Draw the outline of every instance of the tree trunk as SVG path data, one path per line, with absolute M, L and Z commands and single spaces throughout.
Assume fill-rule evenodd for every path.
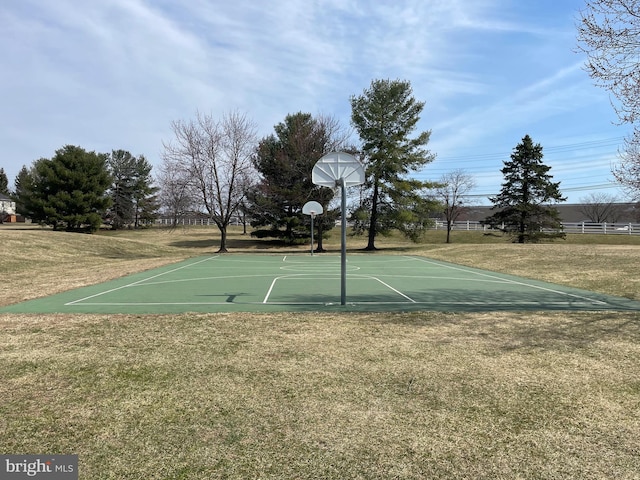
M 318 229 L 317 242 L 317 247 L 314 251 L 318 253 L 325 252 L 325 250 L 323 247 L 323 241 L 322 237 L 323 235 L 323 231 L 322 222 L 320 221 L 319 220 L 317 225 Z
M 374 185 L 372 201 L 372 205 L 368 235 L 368 243 L 364 250 L 371 251 L 376 250 L 375 243 L 377 216 L 378 190 L 377 178 L 374 182 Z
M 519 227 L 518 243 L 522 243 L 521 244 L 525 243 L 525 236 L 526 226 L 527 220 L 525 212 L 522 212 Z
M 447 220 L 447 226 L 446 243 L 449 244 L 450 242 L 450 234 L 452 227 L 452 222 L 449 220 Z
M 221 234 L 220 245 L 219 249 L 216 253 L 227 253 L 228 251 L 226 247 L 227 239 L 227 226 L 225 225 L 222 226 L 218 225 Z

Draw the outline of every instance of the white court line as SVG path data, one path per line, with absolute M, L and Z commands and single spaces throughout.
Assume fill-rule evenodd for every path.
M 464 272 L 469 273 L 489 278 L 501 280 L 506 282 L 550 292 L 557 294 L 586 300 L 594 304 L 607 305 L 609 303 L 602 301 L 587 297 L 560 291 L 549 288 L 531 284 L 497 276 L 474 271 L 472 270 L 445 264 L 440 262 L 427 260 L 419 257 L 410 257 L 422 262 Z
M 275 284 L 279 278 L 283 278 L 281 277 L 276 277 L 272 282 L 262 302 L 264 304 L 266 304 L 268 301 L 269 296 L 270 296 Z
M 108 302 L 88 302 L 74 305 L 66 304 L 68 306 L 175 306 L 180 306 L 185 305 L 189 306 L 204 305 L 263 305 L 265 302 L 228 302 L 223 302 Z M 443 301 L 434 304 L 440 306 L 445 305 L 468 306 L 492 306 L 497 305 L 512 306 L 516 305 L 529 306 L 540 306 L 539 302 L 520 301 L 508 302 L 467 302 Z M 348 301 L 347 303 L 351 305 L 407 305 L 407 301 Z M 272 302 L 266 304 L 268 305 L 330 305 L 334 302 L 312 302 Z M 548 305 L 558 306 L 593 305 L 593 302 L 550 302 Z M 412 301 L 416 305 L 429 305 L 433 306 L 434 302 L 428 301 Z
M 132 306 L 159 305 L 229 305 L 229 302 L 161 302 L 121 303 L 85 302 L 87 300 L 128 287 L 141 286 L 178 282 L 195 281 L 191 279 L 184 279 L 143 283 L 158 277 L 206 262 L 221 257 L 217 255 L 139 280 L 135 282 L 79 299 L 65 304 L 67 306 L 96 305 Z M 418 260 L 422 262 L 462 272 L 466 274 L 472 273 L 481 277 L 485 277 L 487 282 L 509 283 L 546 291 L 583 300 L 591 304 L 609 305 L 608 303 L 591 298 L 513 280 L 497 276 L 479 272 L 417 257 L 402 256 L 406 260 Z M 323 305 L 327 302 L 268 302 L 277 280 L 297 277 L 307 279 L 312 276 L 307 273 L 300 273 L 275 277 L 272 282 L 262 302 L 248 302 L 249 304 L 292 305 Z M 377 277 L 365 275 L 350 275 L 349 278 L 360 279 L 372 279 L 377 281 L 414 304 L 426 304 L 433 305 L 432 301 L 427 302 L 417 301 L 389 285 Z M 271 277 L 273 275 L 239 275 L 216 277 L 199 278 L 194 280 L 213 280 L 228 278 L 244 278 Z M 437 303 L 443 305 L 486 305 L 486 302 L 454 302 L 442 301 Z M 501 305 L 538 305 L 538 302 L 515 301 L 517 302 L 493 302 L 490 304 Z M 408 302 L 388 302 L 348 302 L 352 304 L 404 304 Z M 313 275 L 311 279 L 316 280 L 334 279 L 334 276 L 326 276 L 328 272 L 324 274 L 316 271 L 321 275 Z M 549 302 L 550 305 L 571 305 L 571 302 Z M 441 277 L 419 276 L 411 276 L 411 278 L 443 278 Z M 458 280 L 476 281 L 484 281 L 479 279 L 462 278 Z M 581 305 L 586 303 L 573 301 L 573 304 Z M 446 277 L 447 280 L 457 280 L 455 277 Z M 401 275 L 390 275 L 390 277 L 406 277 Z M 283 256 L 282 261 L 286 262 L 287 256 Z
M 413 303 L 417 303 L 417 302 L 408 296 L 396 289 L 392 287 L 378 278 L 376 277 L 368 277 L 378 281 L 384 285 L 391 290 L 395 292 L 408 300 Z
M 413 303 L 419 303 L 414 300 L 408 296 L 384 282 L 376 277 L 365 275 L 355 275 L 351 278 L 358 279 L 368 279 L 377 281 L 389 289 Z M 276 277 L 272 282 L 262 302 L 264 304 L 269 303 L 268 300 L 278 280 L 291 278 L 306 277 L 310 276 L 306 274 L 297 274 L 295 275 L 287 275 Z M 319 280 L 330 279 L 332 280 L 338 277 L 320 278 L 316 276 L 311 277 L 313 278 L 304 278 L 310 280 Z M 278 304 L 278 302 L 273 302 L 270 304 Z M 369 303 L 367 302 L 357 302 L 360 303 Z M 388 301 L 383 303 L 389 303 Z
M 245 278 L 249 278 L 251 279 L 265 277 L 269 278 L 273 278 L 273 274 L 246 274 L 244 275 L 235 275 L 219 276 L 203 277 L 191 278 L 168 280 L 155 282 L 151 282 L 139 285 L 132 284 L 128 286 L 139 286 L 143 287 L 148 286 L 152 286 L 176 283 L 181 283 L 199 281 L 210 281 L 223 280 Z
M 76 300 L 71 302 L 65 303 L 65 306 L 73 305 L 83 301 L 103 295 L 109 293 L 122 289 L 127 288 L 158 277 L 195 265 L 220 257 L 217 255 L 190 264 L 175 268 L 171 270 L 148 277 L 132 283 L 105 291 Z

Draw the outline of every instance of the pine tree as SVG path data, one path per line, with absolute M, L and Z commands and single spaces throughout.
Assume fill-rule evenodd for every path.
M 336 211 L 326 211 L 334 194 L 332 190 L 312 184 L 312 171 L 315 164 L 323 155 L 335 149 L 339 141 L 339 133 L 332 119 L 323 117 L 315 118 L 310 114 L 300 112 L 286 116 L 285 120 L 274 127 L 275 133 L 263 138 L 259 145 L 254 161 L 255 168 L 261 174 L 262 180 L 247 191 L 247 204 L 252 227 L 266 226 L 270 229 L 257 232 L 258 235 L 281 238 L 292 244 L 297 238 L 305 238 L 310 234 L 301 208 L 306 202 L 312 200 L 317 201 L 323 206 L 325 213 L 316 218 L 315 226 L 320 230 L 318 250 L 322 250 L 321 241 L 323 231 L 327 231 L 335 225 Z
M 133 199 L 133 207 L 134 215 L 133 222 L 135 228 L 139 228 L 142 224 L 147 224 L 156 219 L 159 206 L 158 194 L 159 188 L 153 185 L 153 178 L 151 174 L 152 166 L 141 154 L 135 161 L 135 176 L 136 180 L 132 197 Z
M 366 175 L 361 205 L 353 214 L 355 231 L 368 231 L 368 243 L 365 250 L 375 250 L 375 238 L 377 234 L 384 234 L 396 228 L 415 241 L 431 223 L 429 217 L 436 203 L 420 195 L 420 191 L 430 185 L 407 177 L 409 171 L 417 171 L 435 158 L 426 148 L 431 131 L 425 131 L 412 138 L 425 103 L 419 102 L 413 97 L 409 81 L 393 80 L 374 80 L 361 96 L 351 96 L 352 115 L 351 120 L 363 143 L 362 150 L 365 161 Z
M 16 201 L 16 213 L 22 215 L 26 214 L 24 203 L 27 194 L 26 191 L 27 186 L 29 183 L 30 175 L 29 171 L 24 164 L 21 169 L 18 173 L 14 181 L 14 194 Z
M 112 200 L 112 204 L 107 215 L 108 221 L 113 229 L 121 229 L 126 225 L 132 223 L 134 215 L 133 197 L 135 190 L 136 177 L 135 168 L 136 159 L 130 152 L 122 150 L 113 150 L 107 162 L 108 167 L 112 178 L 112 183 L 109 194 Z
M 29 173 L 21 182 L 23 193 L 21 197 L 27 215 L 36 222 L 53 226 L 54 229 L 64 228 L 68 231 L 83 231 L 92 232 L 97 230 L 101 223 L 101 216 L 110 203 L 106 191 L 110 183 L 110 177 L 106 165 L 107 155 L 86 151 L 80 147 L 68 145 L 57 151 L 53 159 L 42 159 L 35 161 Z
M 485 219 L 483 223 L 500 228 L 514 238 L 518 243 L 535 242 L 545 239 L 564 238 L 558 210 L 551 204 L 567 200 L 560 194 L 559 183 L 552 182 L 552 176 L 548 174 L 550 167 L 542 163 L 543 153 L 541 144 L 534 144 L 530 136 L 526 135 L 516 147 L 511 155 L 511 160 L 504 163 L 504 167 L 501 171 L 505 179 L 500 193 L 490 199 L 494 205 L 492 209 L 497 210 L 495 214 Z
M 8 178 L 3 168 L 0 167 L 0 193 L 8 196 L 10 193 L 8 186 Z
M 129 151 L 119 150 L 113 150 L 109 158 L 108 165 L 112 179 L 110 194 L 112 201 L 112 205 L 109 211 L 108 216 L 113 229 L 119 229 L 132 224 L 137 229 L 142 219 L 146 223 L 153 219 L 158 208 L 156 196 L 158 189 L 152 185 L 153 181 L 151 174 L 152 166 L 143 155 L 135 158 Z

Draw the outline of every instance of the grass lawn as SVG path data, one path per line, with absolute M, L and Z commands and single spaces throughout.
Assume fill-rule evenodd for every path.
M 404 314 L 195 314 L 150 316 L 124 315 L 0 315 L 0 444 L 4 453 L 78 453 L 81 479 L 207 479 L 216 478 L 377 479 L 468 478 L 479 479 L 640 478 L 640 312 L 533 313 L 418 313 Z M 1 228 L 0 267 L 6 288 L 0 295 L 0 305 L 61 291 L 216 250 L 216 229 L 185 229 L 84 235 Z M 435 234 L 428 244 L 411 245 L 396 237 L 379 241 L 384 253 L 411 253 L 638 299 L 638 263 L 640 244 L 633 238 L 627 245 L 599 243 L 587 238 L 542 245 L 512 245 L 502 239 L 453 235 L 454 244 L 446 245 Z M 265 244 L 234 233 L 229 247 L 237 252 L 265 251 Z M 326 248 L 339 250 L 337 235 L 326 240 Z M 350 248 L 357 248 L 362 240 L 349 238 Z M 305 245 L 280 251 L 306 251 Z

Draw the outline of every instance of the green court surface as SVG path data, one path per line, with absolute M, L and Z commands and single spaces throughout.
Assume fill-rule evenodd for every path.
M 356 254 L 347 256 L 346 305 L 341 305 L 341 256 L 331 255 L 232 255 L 193 258 L 174 264 L 107 282 L 1 308 L 0 313 L 153 313 L 275 311 L 465 311 L 580 310 L 640 310 L 640 302 L 447 263 L 416 256 L 393 256 Z

